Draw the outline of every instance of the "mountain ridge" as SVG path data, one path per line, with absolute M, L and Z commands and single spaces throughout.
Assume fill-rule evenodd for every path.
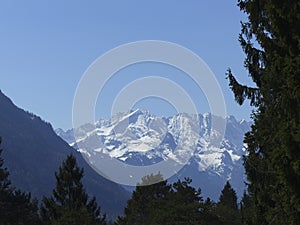
M 54 172 L 57 171 L 61 163 L 69 154 L 73 154 L 76 158 L 79 166 L 84 168 L 84 174 L 83 183 L 90 197 L 96 196 L 98 202 L 104 211 L 108 213 L 109 217 L 115 217 L 123 213 L 123 208 L 126 204 L 126 201 L 130 198 L 130 194 L 124 188 L 117 184 L 105 179 L 95 172 L 86 162 L 81 155 L 71 147 L 61 138 L 55 133 L 50 123 L 45 122 L 41 118 L 18 107 L 6 96 L 0 90 L 0 135 L 2 138 L 1 148 L 3 149 L 2 157 L 4 162 L 10 173 L 10 178 L 12 185 L 24 191 L 31 192 L 32 196 L 41 199 L 44 195 L 49 197 L 55 185 L 55 181 Z
M 91 155 L 100 153 L 108 155 L 130 165 L 141 166 L 150 165 L 159 162 L 167 157 L 171 157 L 180 163 L 180 158 L 185 157 L 186 153 L 186 146 L 193 142 L 189 151 L 193 150 L 194 154 L 178 173 L 169 179 L 170 182 L 187 177 L 192 178 L 194 186 L 201 187 L 205 195 L 217 201 L 221 189 L 227 180 L 231 180 L 239 196 L 241 196 L 245 187 L 244 169 L 242 163 L 242 157 L 245 153 L 243 146 L 243 139 L 244 135 L 250 128 L 251 123 L 244 120 L 237 121 L 234 116 L 230 116 L 226 117 L 226 126 L 224 138 L 218 128 L 213 125 L 213 118 L 215 123 L 220 123 L 221 118 L 207 113 L 198 115 L 199 119 L 199 127 L 195 125 L 195 115 L 190 115 L 185 113 L 181 113 L 170 117 L 158 117 L 151 115 L 147 110 L 132 110 L 128 112 L 121 112 L 114 115 L 109 119 L 99 119 L 94 125 L 87 124 L 75 130 L 75 133 L 80 141 L 76 143 L 74 137 L 74 130 L 70 129 L 66 131 L 59 129 L 55 131 L 72 146 L 78 149 L 82 154 L 86 155 L 88 160 Z M 212 137 L 216 137 L 222 140 L 221 145 L 216 147 L 210 141 Z M 79 144 L 88 144 L 91 151 L 86 151 L 77 146 Z M 191 148 L 195 145 L 195 149 Z

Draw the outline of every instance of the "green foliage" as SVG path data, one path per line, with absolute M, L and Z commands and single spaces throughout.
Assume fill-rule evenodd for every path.
M 10 193 L 3 199 L 1 196 L 1 210 L 0 208 L 1 214 L 0 218 L 1 224 L 13 225 L 16 224 L 21 224 L 25 225 L 30 224 L 36 225 L 40 224 L 40 222 L 38 214 L 38 203 L 36 199 L 31 200 L 31 195 L 20 191 L 15 191 Z
M 20 191 L 11 186 L 11 183 L 8 178 L 9 174 L 8 170 L 3 167 L 4 160 L 1 157 L 2 149 L 0 149 L 0 224 L 7 225 L 13 225 L 17 224 L 21 225 L 25 225 L 29 224 L 36 225 L 41 224 L 38 215 L 38 208 L 36 199 L 31 200 L 31 195 Z M 1 136 L 0 138 L 0 145 L 1 143 Z
M 255 221 L 257 221 L 257 218 L 255 218 L 254 207 L 254 198 L 245 192 L 244 192 L 240 205 L 241 216 L 241 220 L 243 225 L 255 225 Z
M 168 194 L 167 200 L 164 205 L 164 206 L 160 211 L 155 214 L 158 216 L 153 217 L 152 224 L 195 224 L 199 224 L 201 214 L 200 212 L 202 205 L 201 189 L 197 190 L 190 186 L 192 180 L 187 178 L 183 181 L 179 180 L 172 185 L 172 188 Z
M 167 182 L 163 180 L 163 178 L 161 174 L 154 175 L 152 174 L 142 178 L 142 182 L 136 186 L 136 190 L 132 193 L 132 198 L 128 201 L 127 206 L 124 211 L 125 215 L 124 217 L 119 217 L 117 223 L 119 225 L 144 224 L 144 225 L 151 224 L 151 221 L 155 219 L 156 210 L 157 211 L 161 210 L 165 207 L 167 196 L 171 189 L 170 185 L 167 185 Z
M 236 192 L 235 191 L 231 186 L 229 182 L 230 181 L 227 181 L 223 189 L 219 198 L 219 201 L 216 208 L 216 213 L 221 221 L 225 224 L 231 224 L 236 225 L 241 224 L 241 217 L 240 212 L 238 209 Z
M 219 198 L 219 205 L 222 205 L 231 208 L 231 209 L 236 210 L 238 209 L 237 202 L 237 196 L 235 191 L 231 186 L 229 182 L 230 181 L 227 181 L 223 189 Z
M 239 84 L 229 69 L 228 74 L 229 84 L 235 95 L 235 98 L 240 105 L 248 98 L 251 105 L 256 106 L 253 114 L 254 124 L 250 132 L 245 137 L 248 153 L 244 161 L 247 177 L 249 181 L 248 190 L 251 200 L 252 224 L 300 224 L 300 135 L 300 47 L 300 2 L 292 0 L 281 1 L 277 0 L 239 0 L 238 4 L 241 10 L 247 14 L 249 20 L 241 25 L 240 43 L 246 55 L 245 66 L 256 87 L 249 87 Z
M 106 224 L 105 220 L 105 216 L 100 216 L 100 209 L 97 205 L 95 197 L 88 201 L 88 196 L 85 191 L 81 182 L 83 175 L 83 169 L 79 168 L 76 161 L 75 157 L 73 155 L 69 155 L 60 168 L 58 173 L 55 173 L 56 181 L 56 186 L 53 192 L 53 196 L 48 198 L 44 196 L 40 211 L 42 219 L 45 224 L 57 224 L 65 225 L 63 224 L 74 225 L 87 225 Z
M 193 180 L 186 178 L 182 181 L 179 180 L 172 185 L 168 185 L 166 181 L 165 182 L 160 174 L 156 175 L 145 176 L 141 184 L 149 184 L 154 180 L 161 182 L 146 186 L 137 186 L 135 191 L 134 191 L 131 199 L 129 200 L 126 208 L 124 217 L 120 217 L 116 223 L 118 225 L 177 225 L 200 225 L 204 224 L 209 225 L 221 225 L 223 224 L 216 214 L 216 204 L 212 202 L 208 199 L 204 202 L 201 196 L 201 189 L 197 190 L 190 185 Z

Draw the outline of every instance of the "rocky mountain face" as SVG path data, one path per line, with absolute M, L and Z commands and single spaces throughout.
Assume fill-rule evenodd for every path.
M 244 135 L 250 128 L 250 123 L 244 120 L 238 122 L 232 115 L 224 119 L 212 115 L 208 113 L 201 115 L 191 115 L 183 113 L 167 118 L 155 116 L 144 110 L 136 110 L 124 113 L 119 113 L 108 119 L 101 119 L 94 124 L 86 124 L 74 130 L 64 131 L 60 129 L 55 130 L 57 134 L 73 147 L 83 154 L 91 164 L 96 164 L 94 155 L 101 154 L 114 158 L 125 164 L 136 166 L 146 166 L 155 164 L 169 158 L 182 165 L 182 169 L 173 176 L 169 178 L 170 182 L 187 177 L 193 178 L 193 186 L 201 188 L 204 196 L 208 196 L 217 201 L 220 192 L 227 180 L 231 180 L 230 181 L 240 197 L 245 188 L 244 181 L 244 169 L 242 163 L 242 157 L 245 153 L 243 146 L 243 139 Z M 223 133 L 215 124 L 221 124 L 223 121 L 226 126 Z M 217 144 L 213 144 L 211 140 L 220 140 Z M 76 135 L 78 141 L 75 141 L 74 134 Z M 86 149 L 80 146 L 88 146 Z
M 58 169 L 62 162 L 71 152 L 77 159 L 79 166 L 84 168 L 84 177 L 83 182 L 88 193 L 91 197 L 96 196 L 97 200 L 104 211 L 108 213 L 109 217 L 113 217 L 122 214 L 126 202 L 130 197 L 130 193 L 121 186 L 103 178 L 90 167 L 83 158 L 81 154 L 76 151 L 55 133 L 51 125 L 32 113 L 26 112 L 13 104 L 13 102 L 0 91 L 0 135 L 2 138 L 2 143 L 1 147 L 3 150 L 2 157 L 4 160 L 4 166 L 8 168 L 10 175 L 9 177 L 12 182 L 12 185 L 24 191 L 31 192 L 32 196 L 36 197 L 40 200 L 44 195 L 49 197 L 55 185 L 55 179 L 54 174 Z

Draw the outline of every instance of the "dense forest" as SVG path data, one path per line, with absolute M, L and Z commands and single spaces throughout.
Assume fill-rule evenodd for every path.
M 247 188 L 240 202 L 229 182 L 226 183 L 217 202 L 202 197 L 200 188 L 196 189 L 190 185 L 192 181 L 188 178 L 170 184 L 165 181 L 161 174 L 150 174 L 144 178 L 134 191 L 124 210 L 124 214 L 114 221 L 115 225 L 180 224 L 212 224 L 217 225 L 240 224 L 251 225 L 286 224 L 295 225 L 300 224 L 300 51 L 300 1 L 296 0 L 238 0 L 238 6 L 247 16 L 247 21 L 243 22 L 239 39 L 242 48 L 246 55 L 245 66 L 255 86 L 251 87 L 242 84 L 234 77 L 234 69 L 228 69 L 227 78 L 238 104 L 249 104 L 253 107 L 251 131 L 245 134 L 245 142 L 247 153 L 244 157 L 244 163 L 247 179 Z M 74 157 L 70 154 L 54 175 L 56 179 L 56 185 L 51 196 L 45 196 L 41 203 L 31 197 L 30 193 L 25 193 L 13 187 L 9 179 L 9 172 L 5 167 L 4 161 L 0 156 L 0 224 L 8 225 L 23 224 L 64 224 L 73 225 L 108 224 L 113 222 L 108 221 L 98 205 L 95 198 L 88 196 L 81 181 L 84 175 L 83 169 L 79 168 Z M 155 184 L 147 185 L 154 180 Z
M 163 178 L 161 174 L 152 174 L 143 178 L 140 184 L 138 184 L 124 211 L 124 216 L 120 216 L 115 223 L 116 225 L 135 224 L 234 224 L 241 224 L 242 216 L 241 208 L 238 206 L 236 193 L 228 181 L 220 194 L 219 202 L 215 203 L 208 198 L 204 200 L 201 194 L 201 189 L 197 190 L 189 184 L 193 181 L 188 178 L 182 181 L 179 180 L 173 184 L 169 184 Z M 9 172 L 4 166 L 4 161 L 0 156 L 0 224 L 11 225 L 17 224 L 66 225 L 101 225 L 113 223 L 108 221 L 98 205 L 95 198 L 89 198 L 85 190 L 81 181 L 83 177 L 84 173 L 83 169 L 78 167 L 75 157 L 70 155 L 63 162 L 55 174 L 56 182 L 52 196 L 44 197 L 40 205 L 38 203 L 36 199 L 32 199 L 29 193 L 25 193 L 13 187 L 9 179 Z M 247 195 L 245 195 L 242 201 L 246 201 Z M 156 183 L 152 185 L 146 185 L 150 183 Z

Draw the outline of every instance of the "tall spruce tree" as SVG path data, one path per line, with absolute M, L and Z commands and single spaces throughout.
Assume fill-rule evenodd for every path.
M 230 181 L 227 181 L 220 195 L 218 205 L 217 203 L 216 213 L 219 218 L 223 223 L 224 224 L 228 224 L 237 225 L 241 224 L 241 217 L 237 202 L 237 196 L 235 191 L 231 186 L 229 182 Z
M 248 20 L 241 25 L 240 43 L 246 55 L 245 66 L 256 87 L 249 87 L 239 83 L 229 69 L 227 75 L 236 100 L 239 104 L 243 104 L 245 99 L 249 99 L 251 105 L 255 107 L 253 114 L 254 123 L 250 132 L 246 134 L 245 139 L 248 153 L 244 161 L 247 177 L 249 182 L 248 191 L 253 200 L 255 224 L 300 224 L 300 109 L 300 2 L 296 0 L 238 0 L 238 7 L 247 14 Z
M 0 149 L 0 224 L 7 225 L 14 225 L 16 224 L 21 225 L 25 225 L 29 224 L 36 225 L 40 224 L 38 213 L 37 199 L 32 199 L 30 193 L 21 192 L 20 190 L 16 190 L 15 188 L 11 186 L 11 183 L 8 177 L 9 175 L 7 168 L 4 168 L 4 161 L 1 157 L 2 149 Z M 0 145 L 1 143 L 1 136 L 0 138 Z
M 197 191 L 194 187 L 191 186 L 192 179 L 185 177 L 183 181 L 179 180 L 177 182 L 173 183 L 171 192 L 169 194 L 167 203 L 165 209 L 159 213 L 158 222 L 152 224 L 159 224 L 174 225 L 185 224 L 194 225 L 203 224 L 203 212 L 204 214 L 203 205 L 204 207 L 203 199 L 201 195 L 201 191 L 200 187 Z
M 136 190 L 133 192 L 132 197 L 127 203 L 127 206 L 124 211 L 124 217 L 119 217 L 116 223 L 118 225 L 143 225 L 152 224 L 153 220 L 158 216 L 157 212 L 164 208 L 166 203 L 167 197 L 172 187 L 166 182 L 160 173 L 155 175 L 153 174 L 143 177 L 141 183 L 137 185 Z
M 238 209 L 237 200 L 237 196 L 235 191 L 231 186 L 230 182 L 228 181 L 227 181 L 223 189 L 219 198 L 219 205 L 223 205 L 228 207 L 234 210 L 236 210 Z
M 183 225 L 223 225 L 215 213 L 215 204 L 210 201 L 204 202 L 201 196 L 201 189 L 197 190 L 189 184 L 193 181 L 187 177 L 182 181 L 179 180 L 170 186 L 166 181 L 165 182 L 160 174 L 154 175 L 153 174 L 143 178 L 142 184 L 151 184 L 154 180 L 160 182 L 146 186 L 137 186 L 132 195 L 132 198 L 128 201 L 124 217 L 119 217 L 115 225 Z
M 42 220 L 45 224 L 66 225 L 64 224 L 73 225 L 95 225 L 97 224 L 102 225 L 106 224 L 105 219 L 105 215 L 101 217 L 100 209 L 97 205 L 95 197 L 88 201 L 88 196 L 83 187 L 81 180 L 83 177 L 83 169 L 78 167 L 76 159 L 73 155 L 69 155 L 60 168 L 58 173 L 55 173 L 56 181 L 56 186 L 53 192 L 53 196 L 49 197 L 44 197 L 43 200 L 40 211 Z

